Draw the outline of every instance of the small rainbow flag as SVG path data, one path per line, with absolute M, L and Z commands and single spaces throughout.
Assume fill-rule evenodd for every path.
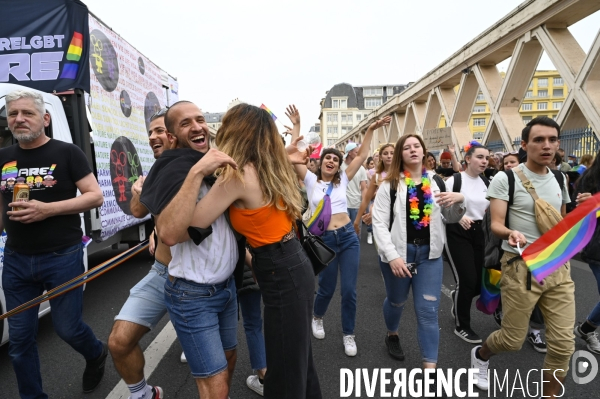
M 501 295 L 500 282 L 502 274 L 501 270 L 489 269 L 484 268 L 482 275 L 482 286 L 480 295 L 476 302 L 477 309 L 486 314 L 493 314 L 497 307 L 500 301 Z
M 2 180 L 5 180 L 9 178 L 16 178 L 18 173 L 17 164 L 17 160 L 5 163 L 2 169 Z
M 260 108 L 265 110 L 270 114 L 273 119 L 273 120 L 277 120 L 277 118 L 273 112 L 266 106 L 263 104 L 261 104 Z
M 532 274 L 539 284 L 543 284 L 543 279 L 558 269 L 567 262 L 587 245 L 593 236 L 597 222 L 597 218 L 600 217 L 600 193 L 598 193 L 579 205 L 561 221 L 524 250 L 522 256 Z
M 60 78 L 73 79 L 77 77 L 79 66 L 78 62 L 80 61 L 83 50 L 83 35 L 78 32 L 74 32 L 72 39 L 67 52 L 66 59 L 71 62 L 66 62 L 63 67 L 63 69 Z

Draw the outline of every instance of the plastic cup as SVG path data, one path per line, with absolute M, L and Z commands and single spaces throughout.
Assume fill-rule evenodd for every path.
M 310 146 L 316 147 L 317 146 L 321 143 L 321 139 L 319 134 L 315 133 L 309 133 L 305 135 L 304 135 L 303 139 L 297 142 L 297 147 L 300 152 L 305 152 L 309 145 Z

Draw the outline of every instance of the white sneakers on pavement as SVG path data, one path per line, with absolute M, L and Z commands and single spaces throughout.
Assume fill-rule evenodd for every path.
M 246 382 L 247 386 L 253 391 L 262 396 L 264 396 L 264 384 L 261 383 L 259 379 L 258 375 L 251 375 L 247 378 Z
M 475 346 L 471 351 L 471 364 L 470 369 L 479 369 L 477 376 L 477 381 L 476 386 L 480 389 L 486 391 L 489 389 L 488 370 L 489 365 L 489 361 L 479 360 L 476 355 L 477 350 L 482 346 Z
M 357 348 L 354 335 L 344 335 L 343 338 L 343 342 L 346 356 L 356 356 L 357 352 Z
M 312 324 L 312 332 L 314 337 L 318 339 L 324 339 L 325 337 L 325 333 L 323 325 L 323 319 L 321 318 L 317 318 L 313 317 Z

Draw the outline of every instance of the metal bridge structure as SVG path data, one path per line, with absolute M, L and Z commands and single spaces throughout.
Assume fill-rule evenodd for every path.
M 381 143 L 396 142 L 401 135 L 413 133 L 422 134 L 425 130 L 438 128 L 442 116 L 452 131 L 452 139 L 457 149 L 474 138 L 468 126 L 478 92 L 482 93 L 490 108 L 491 116 L 482 140 L 483 144 L 502 141 L 506 150 L 514 150 L 519 144 L 518 140 L 524 125 L 519 109 L 544 51 L 560 74 L 568 88 L 567 97 L 556 118 L 562 130 L 570 130 L 589 126 L 597 138 L 600 131 L 600 30 L 596 35 L 587 54 L 571 33 L 569 27 L 600 9 L 600 0 L 528 0 L 464 46 L 405 90 L 388 100 L 333 145 L 342 151 L 348 142 L 361 142 L 368 126 L 375 120 L 388 115 L 392 116 L 391 124 L 376 131 L 371 144 L 372 153 Z M 498 64 L 510 58 L 504 79 L 499 71 Z

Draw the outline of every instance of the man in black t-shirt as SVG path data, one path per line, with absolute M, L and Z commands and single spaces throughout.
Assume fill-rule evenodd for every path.
M 43 95 L 33 91 L 17 90 L 6 95 L 8 126 L 18 144 L 0 150 L 0 200 L 2 208 L 0 231 L 6 229 L 7 239 L 4 254 L 2 281 L 8 311 L 78 276 L 84 271 L 81 223 L 79 213 L 102 205 L 104 198 L 83 152 L 74 145 L 55 140 L 45 135 L 44 130 L 50 123 L 50 115 L 45 111 Z M 81 287 L 51 300 L 53 328 L 61 338 L 85 357 L 87 363 L 83 376 L 83 392 L 92 392 L 102 380 L 107 352 L 106 345 L 97 339 L 91 329 L 82 321 L 82 302 L 83 288 Z M 39 358 L 36 345 L 38 306 L 9 317 L 9 353 L 15 372 L 21 397 L 48 398 L 42 388 Z M 29 201 L 13 203 L 13 185 L 21 182 L 29 185 Z M 22 210 L 12 211 L 17 205 Z

